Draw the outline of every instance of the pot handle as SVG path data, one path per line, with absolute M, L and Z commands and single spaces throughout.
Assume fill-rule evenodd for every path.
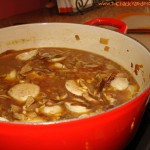
M 118 30 L 117 31 L 122 33 L 126 33 L 127 29 L 127 25 L 122 21 L 112 18 L 95 18 L 97 19 L 93 19 L 84 23 L 84 24 L 91 25 L 107 25 L 112 26 L 118 28 Z

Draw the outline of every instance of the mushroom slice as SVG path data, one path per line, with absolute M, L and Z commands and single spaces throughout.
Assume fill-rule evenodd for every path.
M 66 56 L 58 55 L 57 54 L 54 58 L 50 59 L 50 62 L 58 62 L 63 60 L 66 59 Z
M 56 100 L 62 100 L 67 98 L 68 96 L 67 92 L 66 94 L 65 92 L 64 94 L 59 96 L 58 94 L 55 99 Z
M 85 100 L 78 97 L 74 97 L 72 100 L 83 103 L 85 103 Z
M 8 92 L 9 96 L 10 96 L 16 100 L 20 101 L 18 102 L 23 102 L 27 101 L 28 97 L 30 97 L 30 96 L 34 98 L 38 95 L 40 91 L 40 87 L 38 85 L 30 83 L 20 83 L 22 84 L 18 84 L 9 89 Z
M 31 59 L 38 54 L 38 50 L 34 50 L 30 51 L 24 52 L 16 56 L 17 59 L 24 61 L 30 60 Z
M 75 113 L 86 113 L 90 111 L 90 110 L 85 107 L 86 106 L 76 105 L 72 105 L 71 103 L 67 102 L 66 101 L 65 105 L 68 110 Z
M 65 65 L 62 64 L 58 62 L 57 62 L 53 64 L 53 67 L 58 69 L 62 69 L 66 68 Z
M 32 122 L 30 123 L 34 122 L 32 123 L 38 122 L 36 123 L 46 122 L 46 120 L 42 117 L 37 116 L 37 117 L 26 120 L 23 121 L 26 122 Z
M 88 93 L 83 93 L 83 97 L 88 101 L 91 101 L 96 102 L 96 99 L 92 98 Z
M 26 64 L 21 68 L 20 73 L 21 75 L 26 73 L 32 70 L 32 68 L 29 64 L 28 62 L 27 64 Z
M 111 105 L 115 105 L 114 104 L 117 100 L 110 95 L 104 93 L 103 95 L 104 95 L 107 100 L 108 100 Z
M 115 79 L 111 81 L 110 85 L 118 90 L 122 91 L 123 90 L 124 90 L 128 87 L 129 83 L 128 79 L 126 78 L 117 77 L 116 79 L 115 77 Z
M 6 118 L 2 117 L 0 117 L 0 121 L 8 121 Z
M 56 106 L 46 106 L 42 108 L 42 113 L 46 115 L 51 115 L 60 114 L 62 111 L 62 107 L 58 105 L 54 105 Z
M 73 94 L 77 95 L 78 96 L 82 96 L 83 93 L 87 91 L 86 90 L 78 85 L 74 80 L 67 80 L 65 84 L 66 89 Z
M 29 96 L 26 101 L 25 105 L 24 106 L 26 107 L 30 107 L 34 102 L 35 101 L 33 97 Z
M 86 81 L 83 79 L 79 79 L 78 81 L 82 88 L 83 86 L 84 89 L 88 89 L 88 87 L 86 85 Z
M 5 79 L 8 80 L 12 80 L 16 79 L 17 73 L 15 69 L 11 71 L 6 75 Z
M 127 89 L 130 93 L 132 97 L 138 92 L 138 87 L 135 85 L 129 85 Z
M 19 112 L 21 111 L 21 107 L 13 104 L 11 104 L 11 108 L 10 111 L 14 113 Z

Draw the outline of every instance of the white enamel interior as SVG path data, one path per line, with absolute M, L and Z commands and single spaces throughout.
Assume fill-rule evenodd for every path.
M 150 54 L 146 48 L 142 45 L 136 41 L 122 34 L 110 30 L 92 26 L 75 24 L 63 23 L 40 23 L 38 24 L 30 24 L 11 27 L 0 29 L 0 53 L 8 50 L 13 49 L 20 50 L 28 48 L 49 47 L 60 47 L 73 48 L 88 51 L 102 55 L 115 61 L 123 66 L 132 73 L 138 82 L 142 90 L 150 86 Z M 106 45 L 100 43 L 100 38 L 110 39 L 108 45 L 110 48 L 108 52 L 103 50 Z M 134 66 L 137 64 L 144 66 L 138 73 L 138 75 L 135 75 L 134 70 L 131 66 L 131 62 Z M 80 40 L 77 40 L 74 35 L 78 35 L 80 38 Z

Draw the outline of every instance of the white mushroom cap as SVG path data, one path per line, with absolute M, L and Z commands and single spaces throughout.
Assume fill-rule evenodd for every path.
M 53 115 L 58 114 L 62 112 L 62 110 L 61 106 L 57 105 L 53 106 L 45 106 L 42 111 L 44 114 L 48 115 L 52 115 L 55 114 Z
M 85 107 L 86 106 L 75 105 L 71 105 L 71 103 L 67 102 L 66 101 L 65 105 L 68 110 L 75 113 L 85 113 L 89 111 L 90 110 Z
M 77 84 L 74 80 L 67 80 L 65 84 L 66 89 L 70 92 L 75 95 L 82 96 L 83 93 L 87 91 L 86 90 L 78 85 Z
M 40 91 L 40 87 L 38 85 L 30 83 L 20 83 L 22 84 L 18 84 L 9 89 L 8 93 L 9 95 L 10 96 L 15 99 L 21 102 L 25 102 L 28 98 L 30 96 L 32 96 L 34 98 L 38 95 Z
M 111 81 L 111 86 L 115 88 L 117 88 L 115 89 L 122 91 L 120 90 L 124 90 L 128 87 L 129 83 L 128 79 L 126 78 L 117 77 L 116 79 L 115 77 L 115 79 Z
M 17 59 L 24 61 L 31 59 L 35 56 L 37 55 L 38 51 L 36 50 L 31 50 L 33 51 L 24 52 L 16 56 Z
M 0 117 L 0 121 L 8 121 L 6 118 L 2 117 Z

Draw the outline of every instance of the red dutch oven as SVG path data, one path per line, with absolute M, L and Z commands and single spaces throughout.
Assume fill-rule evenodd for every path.
M 140 91 L 138 95 L 129 101 L 115 108 L 111 109 L 106 112 L 83 118 L 63 121 L 36 123 L 28 123 L 0 122 L 0 150 L 7 150 L 11 149 L 18 150 L 22 149 L 31 150 L 36 149 L 41 150 L 123 150 L 133 137 L 138 128 L 145 109 L 148 102 L 148 97 L 150 93 L 150 53 L 146 47 L 135 40 L 123 34 L 127 29 L 126 25 L 122 22 L 111 18 L 98 18 L 85 23 L 84 25 L 67 23 L 46 23 L 28 24 L 0 29 L 0 51 L 1 53 L 9 49 L 14 49 L 19 50 L 28 48 L 43 47 L 64 47 L 84 50 L 96 53 L 106 57 L 120 64 L 130 72 L 132 73 L 140 86 Z M 89 25 L 111 25 L 117 27 L 119 32 Z M 104 50 L 105 45 L 99 42 L 100 38 L 109 39 L 109 51 Z M 135 71 L 137 65 L 142 66 L 142 67 Z M 80 40 L 75 39 L 76 35 L 79 35 Z

